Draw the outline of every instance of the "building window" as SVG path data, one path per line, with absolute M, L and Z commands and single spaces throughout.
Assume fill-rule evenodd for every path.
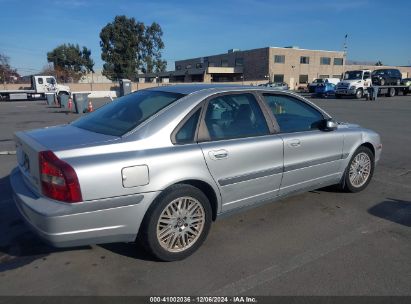
M 299 82 L 300 84 L 304 84 L 308 83 L 308 75 L 299 75 Z
M 228 67 L 228 60 L 226 59 L 222 59 L 221 62 L 221 67 Z
M 284 75 L 282 74 L 274 74 L 274 77 L 273 82 L 284 82 Z
M 243 58 L 236 58 L 235 61 L 235 66 L 243 66 Z
M 201 63 L 196 63 L 196 68 L 198 69 L 203 67 L 203 64 Z
M 274 58 L 274 62 L 277 63 L 285 63 L 285 55 L 275 55 Z
M 342 77 L 341 73 L 340 75 L 333 75 L 333 78 L 341 79 Z
M 309 64 L 310 58 L 311 57 L 305 56 L 301 56 L 300 59 L 300 64 Z
M 331 58 L 329 57 L 321 57 L 320 60 L 320 64 L 323 65 L 330 65 L 331 63 Z
M 176 68 L 176 70 L 181 70 L 181 65 L 177 65 Z
M 186 69 L 191 69 L 192 67 L 192 65 L 191 64 L 187 64 L 186 67 Z
M 334 58 L 334 65 L 343 65 L 343 58 Z
M 324 79 L 329 78 L 329 75 L 319 75 L 320 80 L 321 79 Z

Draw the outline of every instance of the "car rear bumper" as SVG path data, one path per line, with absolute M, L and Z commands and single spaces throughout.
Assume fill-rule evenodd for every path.
M 52 245 L 56 247 L 67 247 L 102 243 L 121 242 L 130 242 L 135 240 L 142 220 L 147 209 L 158 193 L 159 192 L 153 192 L 135 195 L 70 204 L 58 202 L 38 195 L 31 191 L 24 181 L 21 172 L 16 168 L 10 173 L 10 179 L 13 192 L 13 198 L 19 211 L 25 220 L 35 233 Z

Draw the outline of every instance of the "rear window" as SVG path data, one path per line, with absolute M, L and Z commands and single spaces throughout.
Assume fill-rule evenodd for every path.
M 185 95 L 182 94 L 157 91 L 150 91 L 142 90 L 117 99 L 109 104 L 72 123 L 76 127 L 90 131 L 107 135 L 117 136 L 121 136 L 132 130 L 159 111 Z

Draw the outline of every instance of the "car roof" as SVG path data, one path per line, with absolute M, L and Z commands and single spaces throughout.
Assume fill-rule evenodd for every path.
M 188 95 L 196 92 L 204 90 L 225 91 L 232 89 L 256 89 L 256 86 L 248 86 L 236 84 L 183 84 L 179 85 L 160 86 L 147 89 L 147 90 L 158 91 L 177 93 Z

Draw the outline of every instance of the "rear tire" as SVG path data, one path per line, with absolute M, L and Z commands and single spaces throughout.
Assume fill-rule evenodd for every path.
M 355 152 L 351 158 L 346 169 L 339 187 L 344 191 L 353 193 L 363 191 L 367 187 L 371 180 L 374 172 L 375 164 L 374 160 L 374 156 L 370 149 L 364 146 L 360 146 Z
M 387 91 L 389 92 L 385 95 L 388 97 L 394 97 L 396 95 L 396 91 L 395 88 L 391 88 Z
M 337 94 L 335 94 L 335 98 L 337 99 L 341 99 L 341 95 Z
M 160 194 L 150 207 L 145 216 L 141 227 L 138 239 L 146 249 L 150 253 L 156 258 L 163 261 L 172 261 L 181 260 L 189 256 L 197 250 L 205 240 L 208 234 L 211 225 L 212 217 L 212 212 L 209 200 L 203 192 L 197 188 L 190 185 L 178 184 L 169 188 Z

